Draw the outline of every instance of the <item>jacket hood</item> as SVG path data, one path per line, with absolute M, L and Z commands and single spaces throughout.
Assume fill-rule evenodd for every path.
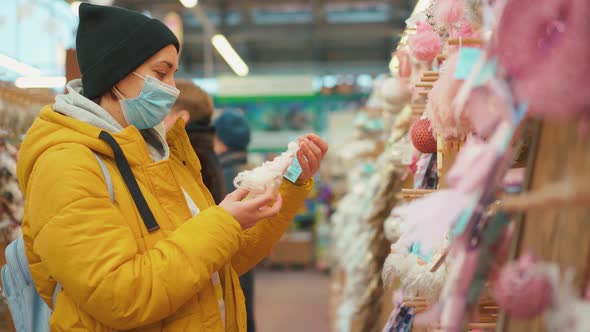
M 53 110 L 67 116 L 98 127 L 113 133 L 120 132 L 123 128 L 107 111 L 97 104 L 82 95 L 83 91 L 82 82 L 79 78 L 68 83 L 66 87 L 68 93 L 66 94 L 56 96 Z
M 49 150 L 82 145 L 95 152 L 110 158 L 114 158 L 113 152 L 109 145 L 99 139 L 100 132 L 104 130 L 110 132 L 121 147 L 131 165 L 145 165 L 169 157 L 169 148 L 165 138 L 165 130 L 158 128 L 139 130 L 133 126 L 122 128 L 108 112 L 95 103 L 81 95 L 82 86 L 80 80 L 75 80 L 67 84 L 68 94 L 57 96 L 55 105 L 47 105 L 41 110 L 39 115 L 27 132 L 19 152 L 19 159 L 17 167 L 17 175 L 22 189 L 26 190 L 30 175 L 38 158 L 45 152 Z

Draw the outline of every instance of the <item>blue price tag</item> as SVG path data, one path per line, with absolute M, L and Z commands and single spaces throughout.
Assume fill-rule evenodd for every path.
M 475 65 L 482 55 L 482 51 L 478 48 L 462 47 L 459 52 L 459 56 L 455 72 L 455 78 L 459 80 L 466 80 L 470 75 Z M 475 87 L 483 85 L 488 80 L 495 75 L 497 68 L 495 61 L 487 61 L 483 66 L 478 74 L 474 83 Z
M 297 158 L 298 157 L 295 157 L 292 164 L 290 165 L 285 174 L 284 177 L 285 178 L 291 182 L 294 183 L 297 181 L 302 172 L 302 170 Z

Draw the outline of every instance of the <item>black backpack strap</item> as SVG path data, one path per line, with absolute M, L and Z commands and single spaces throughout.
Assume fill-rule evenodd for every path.
M 148 231 L 151 232 L 159 229 L 159 226 L 142 193 L 129 165 L 128 161 L 119 145 L 113 137 L 107 131 L 101 131 L 99 138 L 108 144 L 113 150 L 117 166 L 122 176 L 139 212 Z

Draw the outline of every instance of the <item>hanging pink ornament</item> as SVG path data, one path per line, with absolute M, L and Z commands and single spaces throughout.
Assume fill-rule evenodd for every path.
M 439 0 L 436 7 L 435 18 L 440 25 L 445 26 L 450 26 L 458 22 L 462 18 L 464 9 L 464 4 L 462 0 Z
M 511 77 L 517 98 L 528 103 L 530 113 L 552 118 L 565 118 L 577 113 L 590 112 L 590 49 L 590 30 L 588 26 L 588 17 L 590 17 L 590 0 L 508 0 L 502 13 L 492 47 L 493 53 Z
M 439 78 L 429 93 L 429 97 L 427 103 L 425 112 L 431 123 L 434 134 L 439 134 L 446 139 L 459 138 L 463 137 L 472 132 L 472 125 L 466 113 L 464 108 L 460 110 L 453 106 L 453 101 L 464 81 L 456 80 L 454 75 L 459 54 L 455 53 L 448 58 L 441 68 Z
M 441 49 L 441 38 L 427 22 L 417 22 L 417 33 L 409 38 L 409 46 L 413 56 L 419 60 L 431 63 L 439 53 Z
M 437 152 L 437 142 L 432 132 L 430 120 L 423 118 L 416 121 L 412 127 L 411 132 L 411 139 L 412 143 L 417 150 L 423 153 L 427 153 L 428 154 Z
M 397 57 L 399 64 L 398 75 L 402 78 L 410 77 L 412 72 L 412 66 L 409 54 L 404 50 L 400 50 L 396 52 L 395 56 Z
M 528 320 L 540 315 L 548 309 L 552 303 L 552 285 L 549 279 L 541 272 L 536 267 L 536 259 L 530 254 L 526 254 L 520 257 L 518 261 L 509 263 L 502 269 L 493 289 L 495 299 L 498 305 L 509 315 L 516 319 Z

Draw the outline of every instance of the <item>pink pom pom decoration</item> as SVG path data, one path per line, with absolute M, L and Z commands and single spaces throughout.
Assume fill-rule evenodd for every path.
M 462 17 L 464 9 L 464 4 L 462 0 L 439 0 L 436 8 L 435 17 L 438 23 L 443 26 L 449 26 L 454 24 L 458 22 Z
M 509 315 L 516 319 L 528 320 L 540 315 L 550 307 L 552 303 L 552 285 L 549 279 L 537 269 L 535 269 L 536 263 L 533 255 L 524 255 L 516 262 L 512 262 L 508 264 L 502 269 L 493 289 L 495 299 L 498 305 Z
M 464 82 L 455 80 L 454 75 L 456 63 L 458 58 L 458 54 L 452 54 L 441 68 L 439 79 L 434 85 L 430 92 L 425 112 L 431 122 L 433 133 L 439 134 L 446 139 L 463 137 L 472 132 L 472 125 L 470 119 L 464 111 L 458 112 L 453 106 L 453 101 L 463 83 Z
M 417 22 L 417 28 L 418 30 L 416 34 L 409 38 L 409 46 L 412 54 L 416 59 L 430 63 L 434 60 L 441 50 L 441 38 L 432 28 L 427 22 Z
M 590 30 L 587 25 L 590 14 L 590 0 L 508 0 L 502 14 L 493 47 L 493 52 L 514 80 L 514 87 L 517 98 L 528 103 L 530 109 L 529 113 L 552 118 L 560 118 L 569 117 L 573 114 L 590 111 L 590 49 Z

